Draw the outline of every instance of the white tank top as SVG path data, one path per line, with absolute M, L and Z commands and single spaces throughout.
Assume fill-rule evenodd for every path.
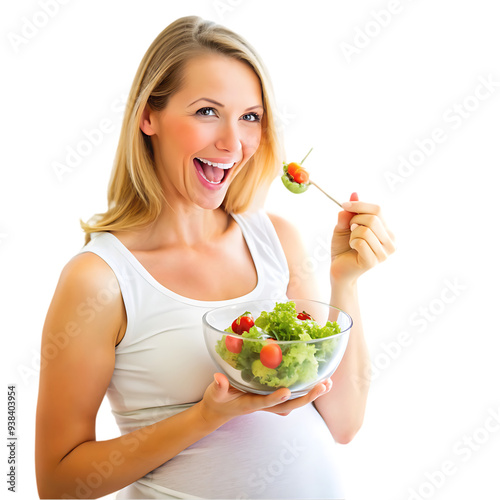
M 201 400 L 217 369 L 206 350 L 201 323 L 202 315 L 212 308 L 245 301 L 262 299 L 285 300 L 289 276 L 286 258 L 273 225 L 266 213 L 262 209 L 245 215 L 231 214 L 241 229 L 256 268 L 258 281 L 254 290 L 239 298 L 221 301 L 202 301 L 184 297 L 164 287 L 152 277 L 127 248 L 111 232 L 93 233 L 91 240 L 79 253 L 92 252 L 99 256 L 110 266 L 118 280 L 127 315 L 127 327 L 124 337 L 115 350 L 115 366 L 107 394 L 114 415 L 122 435 L 176 414 Z M 311 403 L 285 417 L 265 412 L 258 412 L 233 419 L 119 493 L 117 498 L 343 498 L 334 451 L 335 444 L 323 420 Z

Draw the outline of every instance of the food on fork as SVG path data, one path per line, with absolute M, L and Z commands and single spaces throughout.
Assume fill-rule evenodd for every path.
M 302 167 L 302 164 L 313 149 L 311 149 L 300 163 L 292 162 L 287 164 L 283 163 L 283 170 L 284 172 L 281 178 L 283 183 L 288 190 L 296 194 L 300 194 L 306 191 L 310 185 L 308 172 Z

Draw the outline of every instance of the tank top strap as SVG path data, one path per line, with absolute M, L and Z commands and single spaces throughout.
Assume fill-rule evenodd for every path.
M 289 282 L 289 271 L 286 257 L 280 241 L 273 224 L 264 209 L 260 209 L 254 212 L 248 212 L 242 215 L 238 214 L 231 214 L 238 223 L 247 241 L 247 244 L 252 244 L 258 249 L 258 253 L 262 258 L 265 266 L 272 267 L 274 273 L 279 272 L 282 276 L 284 281 Z

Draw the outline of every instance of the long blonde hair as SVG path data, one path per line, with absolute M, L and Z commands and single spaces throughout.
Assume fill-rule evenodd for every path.
M 90 234 L 94 232 L 131 229 L 153 223 L 160 214 L 165 197 L 155 172 L 151 139 L 141 131 L 139 124 L 143 112 L 147 104 L 154 110 L 159 111 L 167 105 L 167 99 L 182 87 L 184 66 L 187 61 L 204 53 L 217 53 L 248 63 L 261 81 L 264 112 L 262 119 L 262 137 L 259 147 L 244 169 L 234 178 L 221 205 L 226 212 L 240 213 L 248 209 L 259 192 L 267 189 L 279 171 L 283 155 L 275 121 L 272 88 L 267 72 L 257 53 L 242 37 L 222 26 L 195 16 L 179 18 L 162 31 L 153 42 L 143 57 L 136 74 L 129 94 L 108 191 L 108 212 L 94 215 L 87 223 L 79 221 L 85 233 L 85 244 L 90 240 Z

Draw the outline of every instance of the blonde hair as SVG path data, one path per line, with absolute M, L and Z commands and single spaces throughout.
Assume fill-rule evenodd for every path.
M 165 199 L 162 189 L 155 172 L 151 139 L 139 129 L 140 119 L 147 104 L 154 110 L 159 111 L 167 105 L 168 98 L 181 89 L 183 82 L 183 69 L 187 61 L 201 54 L 212 53 L 224 55 L 247 63 L 255 72 L 261 83 L 264 112 L 262 119 L 262 138 L 257 151 L 233 180 L 221 205 L 226 212 L 241 213 L 249 208 L 259 192 L 266 191 L 280 169 L 282 156 L 281 144 L 275 122 L 272 88 L 266 69 L 256 52 L 242 37 L 222 26 L 195 16 L 187 16 L 179 19 L 172 23 L 159 34 L 144 55 L 134 79 L 128 99 L 108 190 L 108 212 L 94 215 L 87 223 L 80 221 L 85 234 L 85 242 L 90 241 L 90 233 L 104 231 L 129 229 L 150 224 L 159 216 Z

